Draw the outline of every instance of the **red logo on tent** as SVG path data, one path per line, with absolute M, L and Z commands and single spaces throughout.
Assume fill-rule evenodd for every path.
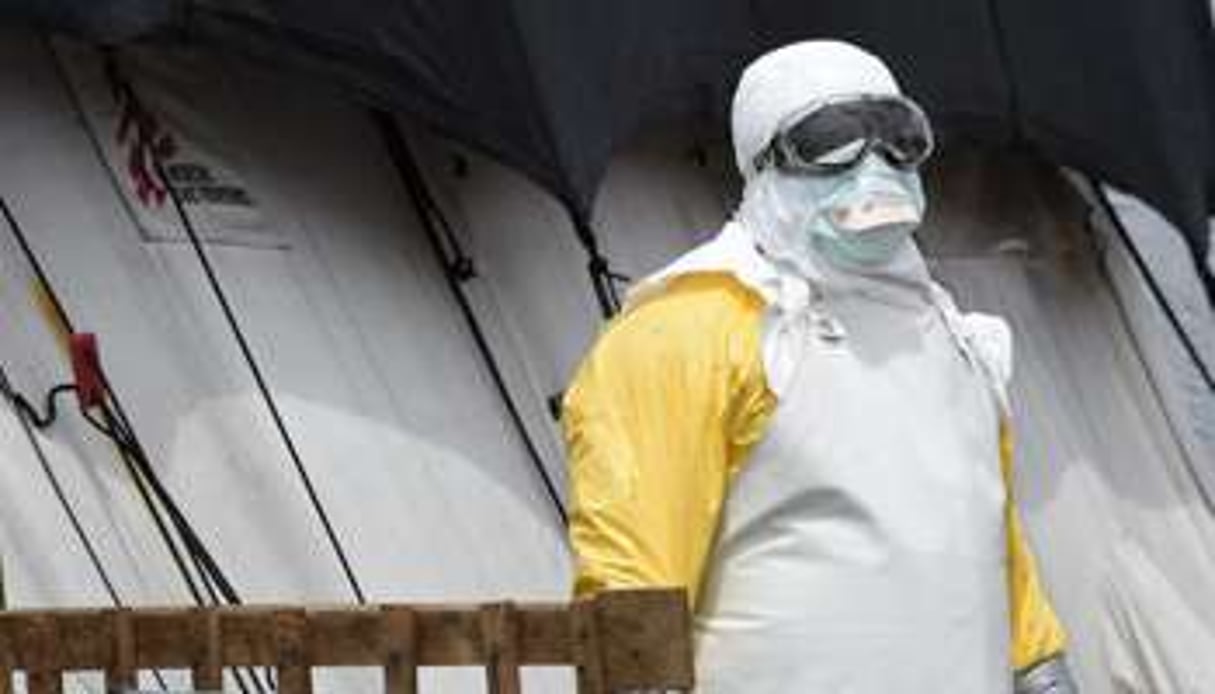
M 156 173 L 155 160 L 164 161 L 173 156 L 177 149 L 176 143 L 171 134 L 166 131 L 154 114 L 145 108 L 136 98 L 128 86 L 124 84 L 117 87 L 115 91 L 121 108 L 121 115 L 116 137 L 118 143 L 127 149 L 127 172 L 137 197 L 145 205 L 162 206 L 168 193 L 166 184 Z

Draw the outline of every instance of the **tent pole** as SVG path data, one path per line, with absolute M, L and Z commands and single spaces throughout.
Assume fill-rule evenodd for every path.
M 494 384 L 520 437 L 550 501 L 563 526 L 567 526 L 569 522 L 567 511 L 510 391 L 491 347 L 461 286 L 462 282 L 472 277 L 471 264 L 457 248 L 453 249 L 458 257 L 454 261 L 448 258 L 437 224 L 444 224 L 441 213 L 427 189 L 417 162 L 391 114 L 380 110 L 372 110 L 371 115 L 381 133 L 393 164 L 412 201 L 417 215 L 451 292 L 457 303 Z M 449 243 L 454 243 L 454 238 L 449 238 Z
M 192 248 L 203 270 L 213 294 L 229 326 L 282 441 L 295 470 L 303 485 L 310 503 L 322 524 L 327 539 L 338 560 L 347 583 L 359 604 L 366 604 L 366 597 L 350 563 L 344 548 L 321 501 L 262 372 L 255 358 L 207 254 L 171 178 L 166 174 L 160 154 L 150 147 L 152 161 L 157 177 L 162 181 Z M 128 85 L 128 98 L 135 98 Z
M 588 256 L 587 268 L 595 295 L 603 317 L 610 320 L 621 308 L 620 299 L 615 287 L 616 275 L 611 269 L 609 261 L 599 250 L 598 241 L 587 214 L 581 211 L 571 203 L 564 203 L 577 236 Z

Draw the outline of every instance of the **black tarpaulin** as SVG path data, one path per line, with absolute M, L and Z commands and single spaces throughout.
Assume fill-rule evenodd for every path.
M 389 106 L 516 167 L 561 198 L 579 220 L 588 220 L 596 188 L 614 148 L 649 119 L 672 120 L 725 135 L 724 117 L 739 69 L 751 58 L 772 47 L 803 38 L 833 37 L 853 40 L 884 56 L 945 133 L 1001 142 L 1024 141 L 1058 163 L 1078 168 L 1151 201 L 1185 232 L 1198 258 L 1209 251 L 1207 217 L 1215 210 L 1215 41 L 1207 0 L 987 0 L 923 0 L 913 3 L 854 0 L 807 3 L 794 0 L 616 0 L 610 3 L 567 0 L 402 0 L 337 3 L 315 0 L 240 2 L 233 0 L 0 0 L 0 12 L 110 42 L 156 35 L 200 42 L 287 64 L 336 79 L 376 103 Z

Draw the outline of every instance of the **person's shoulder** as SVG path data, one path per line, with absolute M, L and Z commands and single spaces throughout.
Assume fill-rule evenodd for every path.
M 687 363 L 728 363 L 751 351 L 758 343 L 765 303 L 759 295 L 728 272 L 696 272 L 670 278 L 627 303 L 625 309 L 606 326 L 596 342 L 593 353 L 600 358 L 631 361 L 644 355 L 661 360 L 673 359 Z
M 643 295 L 635 295 L 620 314 L 605 326 L 580 366 L 567 396 L 567 407 L 606 387 L 630 389 L 643 384 L 645 392 L 660 392 L 667 386 L 689 387 L 693 384 L 712 385 L 724 379 L 736 384 L 740 377 L 762 385 L 760 346 L 765 303 L 760 295 L 729 273 L 695 272 L 669 278 Z
M 646 289 L 627 304 L 625 310 L 613 322 L 621 326 L 637 323 L 649 325 L 681 325 L 694 324 L 704 328 L 715 326 L 725 327 L 757 319 L 762 315 L 766 303 L 761 296 L 728 271 L 706 271 L 689 273 L 666 279 L 659 286 Z
M 660 284 L 632 297 L 622 312 L 605 326 L 596 343 L 595 351 L 599 353 L 659 353 L 689 357 L 694 353 L 707 356 L 752 333 L 758 334 L 765 304 L 758 294 L 727 272 L 695 272 L 668 278 Z

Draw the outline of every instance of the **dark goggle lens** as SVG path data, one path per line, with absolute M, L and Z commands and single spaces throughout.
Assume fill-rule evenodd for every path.
M 853 165 L 874 146 L 895 166 L 912 167 L 926 159 L 933 144 L 928 122 L 919 111 L 904 101 L 895 99 L 853 101 L 827 105 L 815 110 L 782 133 L 786 152 L 807 167 L 831 171 Z
M 897 164 L 914 165 L 922 162 L 930 153 L 932 142 L 930 127 L 924 115 L 903 102 L 890 101 L 887 107 L 874 109 L 868 114 L 872 119 L 873 134 L 884 152 Z
M 841 150 L 858 141 L 862 142 L 868 139 L 868 129 L 864 120 L 852 110 L 842 105 L 825 107 L 814 112 L 799 121 L 783 133 L 787 148 L 803 162 L 813 162 L 834 152 Z

